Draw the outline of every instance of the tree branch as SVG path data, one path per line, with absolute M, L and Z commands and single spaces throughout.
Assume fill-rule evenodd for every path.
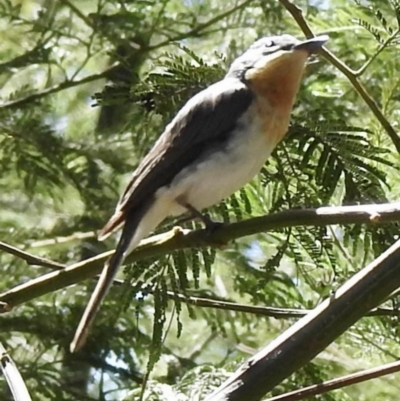
M 346 76 L 350 82 L 380 123 L 391 139 L 399 154 L 400 152 L 400 138 L 395 130 L 383 114 L 373 98 L 368 93 L 361 83 L 359 81 L 357 77 L 360 75 L 360 71 L 354 71 L 351 69 L 331 52 L 324 47 L 321 52 L 327 60 Z M 278 0 L 293 17 L 303 32 L 307 37 L 313 37 L 315 36 L 305 20 L 301 9 L 289 0 Z
M 400 286 L 400 241 L 398 241 L 374 261 L 356 274 L 341 287 L 331 296 L 324 301 L 305 317 L 298 321 L 281 335 L 252 357 L 242 366 L 210 396 L 206 397 L 205 401 L 237 401 L 241 400 L 254 401 L 258 400 L 289 376 L 310 361 L 369 311 L 378 305 L 396 289 Z
M 375 53 L 365 62 L 363 66 L 358 69 L 359 70 L 352 72 L 357 76 L 361 76 L 366 70 L 386 47 L 392 42 L 396 39 L 400 32 L 400 29 L 396 29 L 383 43 L 382 42 Z
M 234 7 L 218 15 L 206 22 L 197 26 L 188 32 L 184 33 L 180 33 L 175 36 L 148 48 L 151 50 L 157 49 L 165 46 L 172 42 L 178 41 L 183 39 L 200 35 L 202 31 L 203 31 L 209 27 L 222 20 L 232 14 L 248 6 L 248 5 L 255 0 L 247 0 L 241 3 Z
M 92 28 L 93 26 L 91 25 L 93 25 L 91 21 L 86 15 L 81 12 L 80 8 L 75 5 L 68 0 L 59 0 L 61 4 L 71 9 L 72 12 L 85 23 L 88 27 Z
M 314 209 L 295 209 L 224 225 L 210 235 L 206 230 L 190 231 L 177 227 L 168 232 L 151 237 L 143 241 L 126 259 L 126 263 L 129 263 L 165 254 L 180 249 L 213 246 L 246 236 L 289 227 L 304 226 L 324 226 L 336 224 L 375 224 L 396 221 L 400 221 L 400 202 L 390 204 L 332 207 L 325 207 Z M 49 273 L 0 294 L 0 302 L 6 303 L 8 309 L 20 304 L 94 276 L 100 272 L 106 259 L 110 257 L 114 251 L 109 251 L 67 267 L 61 270 Z
M 235 312 L 239 312 L 268 317 L 272 317 L 278 319 L 301 318 L 313 310 L 270 307 L 258 306 L 250 305 L 224 300 L 207 297 L 203 297 L 191 296 L 171 291 L 167 291 L 166 294 L 169 299 L 173 300 L 178 298 L 180 302 L 195 306 L 195 307 L 216 309 Z M 400 316 L 400 309 L 384 308 L 377 308 L 368 312 L 367 316 Z M 120 287 L 125 285 L 124 281 L 119 279 L 114 279 L 113 284 Z
M 68 236 L 60 236 L 48 239 L 36 240 L 26 245 L 26 247 L 30 249 L 35 248 L 46 247 L 54 245 L 58 245 L 81 240 L 90 239 L 96 238 L 96 231 L 90 231 L 88 232 L 77 232 L 72 234 Z
M 167 291 L 167 296 L 171 299 L 179 298 L 181 302 L 192 305 L 197 307 L 217 309 L 221 310 L 239 312 L 252 314 L 260 316 L 271 317 L 278 319 L 301 318 L 307 315 L 312 310 L 269 307 L 249 305 L 203 297 L 187 296 L 183 294 Z M 388 308 L 376 308 L 368 313 L 366 316 L 400 316 L 400 310 Z
M 400 361 L 395 361 L 397 362 L 390 363 L 377 367 L 354 373 L 334 379 L 318 384 L 309 386 L 292 392 L 266 399 L 265 401 L 297 401 L 313 396 L 325 393 L 330 391 L 366 381 L 386 375 L 398 372 L 400 371 Z
M 20 107 L 26 104 L 31 102 L 36 101 L 48 95 L 67 89 L 81 85 L 101 79 L 107 78 L 112 71 L 119 65 L 115 64 L 108 68 L 102 72 L 96 74 L 90 75 L 78 80 L 70 80 L 68 79 L 58 84 L 51 86 L 39 91 L 18 99 L 12 100 L 6 103 L 0 104 L 0 109 L 4 109 L 16 107 Z
M 216 309 L 229 311 L 240 312 L 269 317 L 273 317 L 277 319 L 300 318 L 305 316 L 311 310 L 305 310 L 285 308 L 266 307 L 242 304 L 223 300 L 203 297 L 190 296 L 170 291 L 167 291 L 167 296 L 171 299 L 179 298 L 181 302 L 198 307 Z M 68 267 L 67 266 L 26 252 L 0 241 L 0 250 L 13 255 L 25 261 L 31 265 L 37 265 L 58 270 Z M 400 316 L 400 310 L 385 308 L 378 308 L 368 313 L 368 316 Z M 94 233 L 79 233 L 84 238 L 93 238 Z M 118 279 L 114 279 L 114 285 L 123 286 L 124 282 Z M 59 237 L 66 240 L 69 237 Z M 51 239 L 50 245 L 54 243 Z M 3 308 L 8 306 L 3 304 Z M 55 243 L 59 243 L 57 240 Z
M 70 88 L 108 77 L 109 75 L 118 65 L 113 65 L 103 72 L 91 75 L 76 81 L 72 80 L 66 80 L 60 83 L 31 94 L 19 99 L 0 104 L 0 109 L 5 109 L 15 107 L 20 107 L 26 104 L 40 99 L 48 95 Z M 188 32 L 182 33 L 175 36 L 148 48 L 147 51 L 158 49 L 174 41 L 178 41 L 185 38 L 198 35 L 203 31 L 217 22 L 242 9 L 255 0 L 247 0 L 242 3 L 219 15 L 202 24 L 200 24 Z M 68 0 L 62 0 L 62 3 L 66 6 L 71 8 L 73 12 L 87 24 L 91 26 L 90 20 L 76 7 Z
M 39 257 L 24 251 L 0 241 L 0 250 L 13 255 L 27 262 L 28 264 L 41 266 L 48 267 L 55 269 L 60 269 L 65 267 L 65 265 L 50 260 L 45 258 Z

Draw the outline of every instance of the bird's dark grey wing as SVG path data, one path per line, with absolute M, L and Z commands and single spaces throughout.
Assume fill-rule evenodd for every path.
M 103 229 L 100 235 L 105 236 L 119 226 L 125 219 L 127 214 L 151 199 L 154 193 L 161 187 L 169 184 L 180 171 L 199 157 L 202 152 L 217 143 L 226 140 L 230 133 L 237 123 L 238 118 L 247 110 L 253 99 L 253 95 L 250 89 L 237 78 L 227 78 L 207 88 L 190 99 L 166 128 L 164 132 L 151 150 L 139 165 L 121 198 L 114 215 Z

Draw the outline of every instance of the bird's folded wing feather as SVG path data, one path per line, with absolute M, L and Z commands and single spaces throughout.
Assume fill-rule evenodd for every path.
M 114 215 L 103 229 L 101 235 L 104 236 L 116 229 L 124 220 L 128 212 L 140 206 L 161 187 L 170 183 L 179 172 L 197 158 L 207 146 L 211 146 L 212 142 L 222 140 L 235 126 L 239 117 L 247 110 L 253 98 L 253 94 L 247 86 L 238 79 L 225 78 L 196 95 L 186 103 L 173 120 L 167 127 L 152 149 L 142 161 L 133 175 L 118 204 Z

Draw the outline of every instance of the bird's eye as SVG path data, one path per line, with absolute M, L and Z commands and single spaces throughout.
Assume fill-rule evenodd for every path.
M 281 50 L 289 51 L 290 50 L 293 48 L 293 44 L 289 44 L 281 46 Z

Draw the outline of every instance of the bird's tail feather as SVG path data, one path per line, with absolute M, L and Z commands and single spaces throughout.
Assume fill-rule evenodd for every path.
M 149 209 L 146 207 L 132 215 L 127 217 L 121 235 L 120 239 L 115 252 L 110 259 L 105 265 L 95 288 L 78 326 L 73 340 L 70 345 L 70 351 L 75 352 L 82 348 L 86 341 L 86 339 L 93 324 L 96 315 L 104 298 L 107 294 L 114 278 L 119 268 L 123 262 L 127 254 L 138 245 L 142 238 L 146 236 L 154 227 L 149 230 L 144 230 L 139 227 L 143 217 Z

